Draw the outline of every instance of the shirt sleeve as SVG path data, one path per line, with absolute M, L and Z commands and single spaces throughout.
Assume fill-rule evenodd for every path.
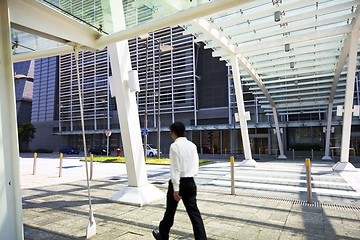
M 179 191 L 180 177 L 180 159 L 178 154 L 174 145 L 171 145 L 170 150 L 170 173 L 171 181 L 173 185 L 174 191 Z

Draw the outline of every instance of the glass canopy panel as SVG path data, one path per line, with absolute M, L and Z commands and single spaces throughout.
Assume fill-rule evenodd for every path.
M 17 30 L 13 29 L 11 29 L 11 38 L 12 44 L 13 54 L 16 54 L 30 52 L 41 50 L 49 49 L 59 47 L 68 46 L 63 44 L 53 41 L 34 35 Z
M 174 0 L 170 1 L 164 0 L 122 0 L 126 23 L 126 27 L 129 28 L 139 24 L 161 18 L 192 7 L 202 4 L 200 1 L 194 1 Z M 105 5 L 109 5 L 109 0 L 36 0 L 42 3 L 93 28 L 106 33 L 110 33 L 113 31 L 107 28 L 104 23 L 104 19 L 111 19 L 111 13 L 105 10 Z

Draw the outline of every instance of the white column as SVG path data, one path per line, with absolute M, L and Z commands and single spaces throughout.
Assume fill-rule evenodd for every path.
M 351 34 L 350 48 L 348 60 L 348 64 L 346 85 L 345 100 L 344 109 L 343 126 L 342 131 L 341 154 L 340 161 L 333 168 L 333 170 L 341 171 L 346 170 L 355 170 L 354 166 L 349 162 L 349 152 L 350 140 L 352 117 L 353 99 L 356 68 L 357 58 L 357 52 L 359 31 L 354 30 Z
M 11 48 L 10 27 L 7 0 L 0 0 L 0 87 L 0 172 L 0 239 L 23 239 L 22 206 L 20 180 L 19 154 L 18 149 L 17 126 L 14 79 L 12 64 L 12 55 Z
M 240 79 L 238 59 L 236 55 L 234 54 L 232 55 L 231 56 L 231 62 L 233 77 L 234 86 L 237 104 L 240 123 L 241 133 L 245 158 L 240 165 L 243 166 L 248 166 L 255 167 L 257 164 L 255 160 L 252 157 L 249 138 L 247 124 L 243 95 Z
M 330 139 L 331 127 L 332 115 L 333 103 L 329 103 L 328 112 L 327 124 L 326 133 L 325 151 L 325 154 L 323 158 L 322 159 L 323 161 L 327 161 L 332 160 L 330 156 Z
M 128 180 L 128 186 L 122 189 L 109 199 L 112 201 L 142 206 L 165 197 L 164 193 L 152 185 L 148 183 L 147 175 L 144 156 L 141 135 L 141 130 L 139 121 L 138 110 L 135 93 L 130 91 L 127 82 L 129 79 L 128 73 L 131 69 L 131 62 L 128 44 L 126 40 L 109 45 L 108 48 L 112 72 L 112 79 L 110 82 L 111 93 L 116 97 L 117 109 L 120 124 L 121 134 L 124 150 Z M 119 31 L 125 28 L 125 24 L 122 1 L 114 0 L 103 1 L 103 7 L 112 14 L 112 28 L 107 28 L 115 31 Z
M 278 159 L 287 159 L 287 158 L 284 153 L 284 150 L 281 136 L 280 131 L 278 120 L 277 112 L 276 107 L 272 107 L 274 120 L 275 121 L 275 125 L 277 137 L 279 149 L 280 151 L 280 156 L 279 154 Z

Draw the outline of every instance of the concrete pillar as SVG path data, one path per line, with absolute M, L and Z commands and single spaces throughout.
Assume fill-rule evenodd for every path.
M 350 141 L 351 127 L 352 117 L 353 99 L 354 91 L 355 77 L 357 61 L 357 53 L 358 43 L 359 31 L 354 30 L 351 34 L 350 48 L 349 52 L 348 63 L 347 75 L 346 86 L 345 99 L 343 121 L 342 135 L 341 148 L 341 154 L 340 161 L 332 169 L 338 171 L 349 170 L 356 170 L 354 166 L 349 162 L 349 151 Z
M 284 153 L 284 150 L 281 136 L 280 131 L 278 120 L 277 111 L 275 107 L 272 107 L 274 119 L 275 123 L 277 139 L 278 142 L 278 146 L 280 151 L 280 156 L 279 154 L 278 159 L 287 159 L 287 158 Z
M 11 46 L 10 27 L 7 0 L 0 0 L 0 87 L 0 173 L 0 239 L 23 239 L 22 206 L 20 179 L 20 174 L 17 128 L 17 123 L 15 97 L 15 89 L 13 75 Z
M 142 206 L 165 197 L 165 194 L 154 186 L 148 183 L 147 175 L 144 156 L 141 135 L 141 131 L 135 93 L 131 92 L 127 84 L 129 78 L 128 74 L 131 69 L 131 62 L 128 44 L 126 40 L 109 45 L 108 48 L 112 72 L 112 78 L 110 85 L 112 95 L 116 97 L 117 108 L 125 157 L 128 180 L 128 186 L 122 189 L 108 200 L 112 201 Z M 114 0 L 103 1 L 103 6 L 105 10 L 111 13 L 112 19 L 112 26 L 107 26 L 107 30 L 119 31 L 125 28 L 125 22 L 122 1 Z
M 332 114 L 333 103 L 329 103 L 328 112 L 327 124 L 326 133 L 325 153 L 324 157 L 322 159 L 323 161 L 327 161 L 332 160 L 330 156 L 330 138 L 331 128 Z
M 240 123 L 242 140 L 243 143 L 244 155 L 245 158 L 240 165 L 240 166 L 244 166 L 255 167 L 257 164 L 255 160 L 252 157 L 249 138 L 248 131 L 246 116 L 242 90 L 238 64 L 238 60 L 237 56 L 235 54 L 231 55 L 231 62 L 233 77 L 234 87 L 236 98 L 237 104 Z

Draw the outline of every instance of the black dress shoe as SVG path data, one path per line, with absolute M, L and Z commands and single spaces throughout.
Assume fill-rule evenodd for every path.
M 161 236 L 159 232 L 155 230 L 153 230 L 152 233 L 155 239 L 157 240 L 161 240 Z

